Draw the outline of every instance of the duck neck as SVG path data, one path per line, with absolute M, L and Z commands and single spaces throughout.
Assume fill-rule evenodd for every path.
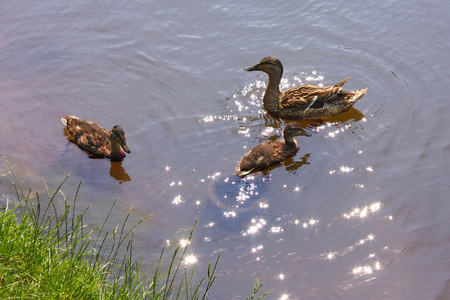
M 291 148 L 298 148 L 298 145 L 295 139 L 294 140 L 294 136 L 292 136 L 288 135 L 284 137 L 286 146 L 287 146 Z
M 273 113 L 274 113 L 278 112 L 279 108 L 279 98 L 280 94 L 279 85 L 281 80 L 282 74 L 272 73 L 268 73 L 269 77 L 269 80 L 268 85 L 263 98 L 264 106 L 268 112 Z
M 111 149 L 110 158 L 113 160 L 123 160 L 123 159 L 125 156 L 125 154 L 120 145 L 115 139 L 111 137 L 110 142 L 111 140 Z

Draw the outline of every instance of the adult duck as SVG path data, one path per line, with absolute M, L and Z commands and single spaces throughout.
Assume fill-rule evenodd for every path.
M 68 132 L 73 140 L 74 143 L 87 152 L 90 156 L 100 158 L 109 158 L 114 161 L 120 161 L 124 159 L 126 155 L 125 152 L 130 154 L 130 149 L 126 141 L 124 129 L 121 126 L 115 125 L 110 132 L 106 129 L 91 121 L 83 120 L 75 116 L 66 116 L 61 118 L 62 123 L 66 126 Z
M 289 122 L 284 128 L 283 133 L 284 139 L 277 141 L 268 141 L 260 144 L 248 150 L 237 165 L 235 169 L 236 175 L 242 177 L 254 171 L 261 171 L 270 166 L 283 162 L 284 160 L 293 156 L 299 151 L 299 147 L 294 138 L 296 136 L 311 136 L 311 134 L 300 127 L 302 126 L 295 122 Z
M 349 77 L 334 85 L 326 87 L 322 87 L 311 85 L 306 85 L 289 89 L 283 92 L 279 90 L 279 86 L 283 72 L 283 67 L 279 59 L 272 57 L 267 57 L 262 59 L 259 63 L 251 67 L 245 68 L 246 71 L 263 71 L 269 75 L 269 82 L 263 98 L 264 107 L 271 114 L 282 118 L 295 119 L 318 119 L 335 115 L 347 111 L 360 99 L 364 96 L 368 88 L 355 91 L 343 91 L 342 86 L 351 78 Z

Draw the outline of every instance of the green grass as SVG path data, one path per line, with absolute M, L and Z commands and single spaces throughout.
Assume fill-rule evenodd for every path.
M 105 224 L 114 208 L 114 204 L 102 224 L 84 224 L 85 209 L 82 213 L 76 213 L 76 199 L 81 186 L 81 181 L 76 190 L 75 198 L 69 203 L 64 196 L 64 208 L 57 208 L 54 202 L 56 196 L 60 191 L 69 174 L 54 192 L 47 190 L 49 199 L 42 208 L 39 194 L 31 195 L 31 190 L 25 193 L 19 183 L 8 161 L 4 158 L 9 166 L 14 179 L 13 183 L 17 199 L 16 204 L 8 203 L 0 209 L 0 299 L 207 299 L 208 294 L 216 278 L 215 274 L 220 256 L 213 264 L 209 263 L 205 278 L 196 281 L 193 268 L 185 268 L 183 264 L 187 248 L 177 247 L 170 257 L 169 267 L 162 266 L 166 256 L 163 248 L 154 275 L 149 276 L 141 273 L 141 263 L 132 258 L 133 248 L 133 231 L 145 218 L 141 220 L 129 229 L 125 229 L 130 212 L 126 215 L 124 223 L 110 232 L 105 229 Z M 249 300 L 260 299 L 271 292 L 270 291 L 256 298 L 262 286 L 257 279 Z M 189 242 L 193 237 L 196 221 L 190 233 Z

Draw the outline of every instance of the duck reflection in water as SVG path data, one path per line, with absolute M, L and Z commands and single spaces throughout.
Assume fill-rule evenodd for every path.
M 121 184 L 128 181 L 131 181 L 131 179 L 129 175 L 126 172 L 122 165 L 122 162 L 120 161 L 111 161 L 110 176 L 116 179 Z

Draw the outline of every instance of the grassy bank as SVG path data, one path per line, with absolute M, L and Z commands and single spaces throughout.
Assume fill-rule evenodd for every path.
M 49 201 L 41 201 L 39 194 L 31 195 L 31 191 L 24 192 L 11 168 L 10 175 L 3 175 L 13 177 L 17 201 L 8 201 L 0 207 L 0 299 L 207 299 L 207 295 L 216 279 L 215 272 L 218 266 L 219 258 L 208 266 L 205 277 L 195 280 L 194 268 L 184 268 L 185 248 L 177 247 L 172 254 L 169 266 L 163 269 L 162 262 L 166 255 L 162 249 L 157 267 L 152 275 L 142 274 L 140 270 L 141 263 L 132 258 L 133 246 L 133 231 L 145 218 L 127 230 L 126 225 L 130 212 L 125 218 L 124 223 L 109 233 L 104 227 L 114 207 L 114 204 L 103 223 L 94 225 L 84 224 L 84 213 L 76 213 L 76 200 L 81 184 L 77 188 L 75 198 L 69 202 L 66 198 L 64 208 L 57 208 L 53 201 L 68 177 L 65 178 L 55 192 L 48 191 Z M 253 289 L 253 294 L 246 299 L 260 299 L 269 293 L 257 297 L 262 285 L 257 281 Z M 193 228 L 188 239 L 192 240 Z

